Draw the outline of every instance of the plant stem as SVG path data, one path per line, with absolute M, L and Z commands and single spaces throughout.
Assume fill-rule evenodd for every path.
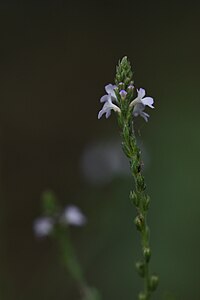
M 147 224 L 147 214 L 149 202 L 149 196 L 145 192 L 146 187 L 143 176 L 141 172 L 142 167 L 141 156 L 140 151 L 137 145 L 135 135 L 133 130 L 132 121 L 129 115 L 122 117 L 122 127 L 123 149 L 125 154 L 128 158 L 130 162 L 130 166 L 131 172 L 135 182 L 135 192 L 131 192 L 130 198 L 133 202 L 135 206 L 137 211 L 137 215 L 135 219 L 135 223 L 137 228 L 141 234 L 141 241 L 143 256 L 143 272 L 142 276 L 144 277 L 144 291 L 140 294 L 139 299 L 149 300 L 151 295 L 150 283 L 149 266 L 150 255 L 149 236 L 149 230 Z
M 143 259 L 135 264 L 140 276 L 144 279 L 144 289 L 138 296 L 138 300 L 149 300 L 153 291 L 156 289 L 158 282 L 158 277 L 154 275 L 150 275 L 149 268 L 149 263 L 151 255 L 150 246 L 149 231 L 147 223 L 147 215 L 150 199 L 150 197 L 145 193 L 146 186 L 142 172 L 141 152 L 137 145 L 137 143 L 133 125 L 133 101 L 138 101 L 138 97 L 134 98 L 134 85 L 132 68 L 126 56 L 124 56 L 117 66 L 116 71 L 115 83 L 116 85 L 115 92 L 117 99 L 117 103 L 120 107 L 120 111 L 118 114 L 118 123 L 121 130 L 123 151 L 129 160 L 130 164 L 131 173 L 134 179 L 135 185 L 135 191 L 130 191 L 130 198 L 132 202 L 136 207 L 137 215 L 135 219 L 135 224 L 141 235 L 141 243 Z
M 80 264 L 75 254 L 75 251 L 72 244 L 69 236 L 69 232 L 64 229 L 65 228 L 60 228 L 57 232 L 56 238 L 58 239 L 60 251 L 61 251 L 61 257 L 63 264 L 66 268 L 73 279 L 74 279 L 78 286 L 81 293 L 81 299 L 84 300 L 99 300 L 101 299 L 98 291 L 94 288 L 89 286 L 85 278 Z

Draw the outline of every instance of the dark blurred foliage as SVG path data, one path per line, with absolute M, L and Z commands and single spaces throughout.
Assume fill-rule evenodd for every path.
M 38 241 L 32 233 L 32 222 L 41 212 L 40 194 L 46 189 L 53 189 L 63 206 L 72 203 L 79 205 L 88 217 L 88 225 L 82 229 L 72 229 L 71 236 L 90 284 L 100 289 L 104 299 L 135 299 L 141 283 L 134 271 L 134 262 L 139 256 L 139 238 L 133 224 L 135 213 L 127 197 L 132 184 L 130 177 L 118 176 L 108 183 L 94 186 L 86 182 L 81 171 L 81 157 L 88 144 L 111 139 L 119 135 L 115 118 L 97 121 L 97 113 L 100 108 L 99 99 L 104 94 L 104 84 L 113 82 L 116 62 L 126 54 L 133 65 L 136 86 L 146 88 L 148 95 L 154 97 L 156 110 L 152 111 L 149 123 L 137 118 L 136 124 L 140 137 L 148 154 L 149 162 L 145 174 L 152 201 L 149 218 L 153 256 L 152 267 L 160 276 L 160 284 L 155 299 L 191 299 L 196 300 L 200 298 L 199 278 L 200 274 L 200 244 L 199 157 L 200 147 L 199 132 L 200 128 L 199 113 L 199 75 L 200 59 L 199 20 L 200 6 L 194 2 L 136 1 L 111 2 L 101 1 L 2 1 L 0 5 L 0 29 L 1 39 L 0 48 L 1 70 L 0 107 L 1 202 L 0 297 L 5 300 L 46 299 L 79 299 L 75 286 L 60 262 L 56 246 L 49 240 Z

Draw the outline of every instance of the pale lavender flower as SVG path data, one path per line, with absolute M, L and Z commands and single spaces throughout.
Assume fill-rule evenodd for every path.
M 145 89 L 141 88 L 136 92 L 138 93 L 137 98 L 133 100 L 130 104 L 130 108 L 134 107 L 133 112 L 133 114 L 136 118 L 139 115 L 143 117 L 147 123 L 149 115 L 148 114 L 144 112 L 145 106 L 149 106 L 150 108 L 154 108 L 153 104 L 154 102 L 153 98 L 149 97 L 144 97 L 145 95 Z
M 52 218 L 48 217 L 42 217 L 38 218 L 34 221 L 33 228 L 35 235 L 40 238 L 48 236 L 53 230 L 54 224 L 54 222 Z
M 102 96 L 100 100 L 101 103 L 104 103 L 103 108 L 99 111 L 98 115 L 98 119 L 100 119 L 104 113 L 105 114 L 107 119 L 110 115 L 111 113 L 111 110 L 113 110 L 118 113 L 121 112 L 120 108 L 112 102 L 115 101 L 116 103 L 118 102 L 114 90 L 116 87 L 115 85 L 109 84 L 105 86 L 105 89 L 107 93 L 107 95 Z
M 85 216 L 77 206 L 73 205 L 70 205 L 66 207 L 62 216 L 61 217 L 61 222 L 70 225 L 77 226 L 81 226 L 85 225 L 86 221 L 87 221 Z

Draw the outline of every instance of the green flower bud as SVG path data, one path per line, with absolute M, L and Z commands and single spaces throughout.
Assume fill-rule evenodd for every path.
M 149 284 L 149 288 L 152 292 L 153 291 L 157 288 L 159 280 L 158 277 L 159 276 L 153 275 L 150 277 Z
M 130 199 L 135 206 L 138 207 L 139 205 L 139 199 L 137 195 L 134 191 L 131 191 L 130 194 Z
M 140 293 L 138 297 L 139 300 L 147 300 L 147 297 L 144 293 Z
M 150 261 L 151 256 L 151 252 L 150 248 L 144 248 L 143 253 L 145 260 L 147 263 Z
M 119 90 L 123 90 L 125 87 L 124 83 L 122 82 L 121 82 L 118 84 Z
M 144 211 L 147 211 L 149 207 L 150 201 L 150 197 L 148 196 L 147 195 L 143 201 L 143 207 Z
M 126 86 L 130 85 L 133 81 L 132 79 L 133 75 L 131 68 L 130 62 L 128 60 L 126 56 L 125 57 L 124 56 L 120 62 L 119 60 L 119 63 L 116 69 L 116 76 L 115 80 L 116 84 L 117 85 L 122 82 L 125 83 Z
M 136 269 L 138 273 L 141 277 L 144 277 L 145 273 L 145 267 L 143 262 L 138 261 L 137 263 L 136 261 Z
M 138 215 L 138 217 L 137 215 L 134 221 L 135 224 L 137 229 L 140 231 L 142 231 L 142 229 L 144 225 L 144 217 L 142 215 Z
M 137 183 L 139 188 L 144 191 L 146 189 L 146 185 L 144 181 L 144 178 L 140 173 L 137 177 Z

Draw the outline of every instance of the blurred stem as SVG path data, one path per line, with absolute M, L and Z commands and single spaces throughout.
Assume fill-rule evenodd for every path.
M 82 270 L 77 258 L 75 254 L 75 251 L 70 240 L 69 233 L 64 229 L 60 229 L 58 233 L 58 240 L 61 253 L 61 258 L 64 265 L 67 269 L 71 276 L 80 286 L 85 285 L 85 282 Z
M 70 239 L 68 229 L 66 232 L 66 228 L 59 227 L 56 233 L 56 237 L 58 241 L 61 254 L 61 258 L 64 265 L 71 276 L 75 281 L 79 287 L 81 294 L 81 299 L 84 300 L 100 300 L 100 296 L 97 290 L 93 288 L 88 285 L 83 273 L 81 266 L 76 256 L 75 251 Z

